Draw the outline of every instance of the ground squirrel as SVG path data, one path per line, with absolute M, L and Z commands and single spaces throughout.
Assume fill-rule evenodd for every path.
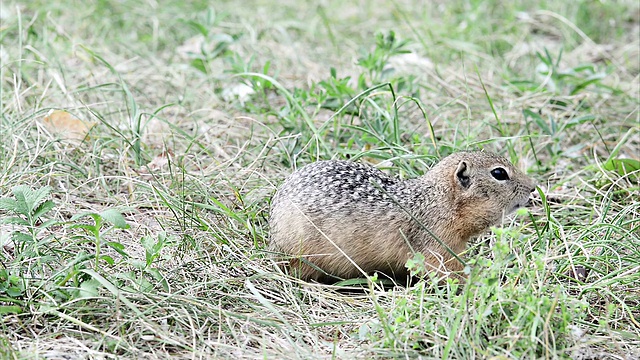
M 491 152 L 457 152 L 443 159 L 424 175 L 416 179 L 402 180 L 391 177 L 371 166 L 349 161 L 323 161 L 312 163 L 291 174 L 277 191 L 272 201 L 270 220 L 270 249 L 284 256 L 291 272 L 303 279 L 330 282 L 342 278 L 353 278 L 377 271 L 399 279 L 407 275 L 406 262 L 416 251 L 425 255 L 427 266 L 444 273 L 462 270 L 462 265 L 431 235 L 420 226 L 419 221 L 456 254 L 463 252 L 468 241 L 500 221 L 504 215 L 527 204 L 530 194 L 535 188 L 534 182 L 504 158 Z

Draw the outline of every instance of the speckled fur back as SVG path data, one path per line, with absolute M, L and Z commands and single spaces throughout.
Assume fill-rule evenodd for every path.
M 387 194 L 394 191 L 399 184 L 398 180 L 390 177 L 381 171 L 373 167 L 359 163 L 332 160 L 318 162 L 307 165 L 290 176 L 277 192 L 274 198 L 274 202 L 280 201 L 283 196 L 314 212 L 324 212 L 345 211 L 370 205 L 372 209 L 380 210 L 392 207 L 393 203 Z

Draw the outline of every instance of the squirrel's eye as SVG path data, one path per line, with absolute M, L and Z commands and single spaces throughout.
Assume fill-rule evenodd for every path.
M 492 170 L 491 169 L 491 174 L 495 179 L 500 181 L 509 180 L 509 177 L 507 171 L 503 168 L 499 167 Z

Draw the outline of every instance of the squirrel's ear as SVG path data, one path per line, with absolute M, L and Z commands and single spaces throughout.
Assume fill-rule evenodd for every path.
M 459 184 L 464 188 L 468 188 L 471 184 L 471 180 L 469 176 L 469 173 L 467 165 L 465 161 L 461 161 L 458 165 L 458 166 L 455 173 L 456 174 L 456 178 Z

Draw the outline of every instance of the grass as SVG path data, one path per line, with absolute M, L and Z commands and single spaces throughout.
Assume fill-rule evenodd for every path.
M 438 1 L 417 4 L 407 1 L 346 3 L 331 0 L 312 4 L 290 1 L 219 2 L 212 8 L 205 2 L 79 2 L 5 1 L 0 4 L 0 134 L 0 328 L 1 359 L 87 358 L 521 358 L 630 359 L 640 357 L 640 240 L 639 7 L 635 1 Z M 295 168 L 320 159 L 339 158 L 370 162 L 401 177 L 420 176 L 439 158 L 458 150 L 480 148 L 502 153 L 536 179 L 541 187 L 534 207 L 509 218 L 471 245 L 464 256 L 471 269 L 468 282 L 439 284 L 427 274 L 415 287 L 352 291 L 298 281 L 280 272 L 263 249 L 268 238 L 268 202 L 278 184 Z M 47 126 L 57 115 L 51 110 L 64 110 L 71 118 L 95 124 L 82 142 L 69 135 L 79 124 Z

